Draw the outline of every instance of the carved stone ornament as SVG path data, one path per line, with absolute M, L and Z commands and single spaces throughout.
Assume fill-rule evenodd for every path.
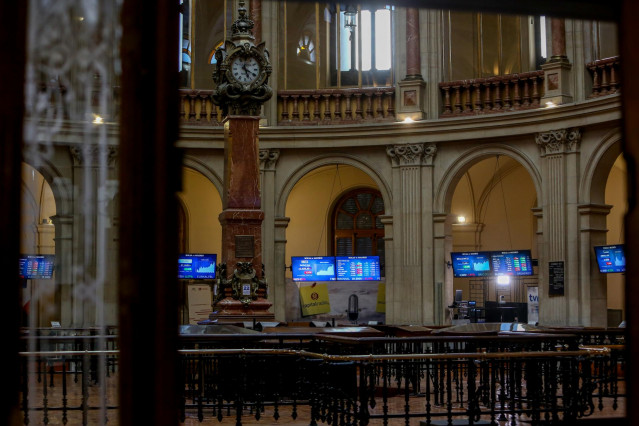
M 438 148 L 433 144 L 429 145 L 421 144 L 403 144 L 401 145 L 397 145 L 387 146 L 386 150 L 387 154 L 391 159 L 394 165 L 406 166 L 426 164 L 431 165 Z
M 280 153 L 280 149 L 259 149 L 259 159 L 261 167 L 265 170 L 272 170 L 274 169 L 279 158 Z
M 581 139 L 581 131 L 577 128 L 571 129 L 563 129 L 536 134 L 535 140 L 541 151 L 541 156 L 574 152 L 578 150 Z
M 113 166 L 117 156 L 118 150 L 116 146 L 92 145 L 85 144 L 80 146 L 71 146 L 69 149 L 75 166 Z
M 212 77 L 217 86 L 213 94 L 213 102 L 222 108 L 223 115 L 240 115 L 259 116 L 262 104 L 272 97 L 273 92 L 267 81 L 272 71 L 268 52 L 263 42 L 255 46 L 254 37 L 251 33 L 254 23 L 246 16 L 247 12 L 243 0 L 240 0 L 238 11 L 239 17 L 232 25 L 232 37 L 214 53 L 217 63 Z
M 219 290 L 215 302 L 216 303 L 222 299 L 226 293 L 226 289 L 230 289 L 231 297 L 241 302 L 246 305 L 257 299 L 260 294 L 267 295 L 267 285 L 266 280 L 263 276 L 261 279 L 256 276 L 256 272 L 251 262 L 238 262 L 234 271 L 230 279 L 226 279 L 226 264 L 219 265 L 220 274 L 219 283 Z

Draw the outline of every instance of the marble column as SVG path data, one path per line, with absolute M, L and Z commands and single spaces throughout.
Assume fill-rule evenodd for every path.
M 408 8 L 406 11 L 406 79 L 422 79 L 421 70 L 420 34 L 419 19 L 419 8 Z
M 225 119 L 224 171 L 223 210 L 219 217 L 222 228 L 222 247 L 221 262 L 225 268 L 225 272 L 221 272 L 219 289 L 222 294 L 216 295 L 213 311 L 209 316 L 209 320 L 221 322 L 250 321 L 269 321 L 273 319 L 273 314 L 269 310 L 272 304 L 266 299 L 267 287 L 264 274 L 262 228 L 265 213 L 261 210 L 260 161 L 258 144 L 259 116 L 230 116 Z
M 253 30 L 253 34 L 255 38 L 255 44 L 257 45 L 261 43 L 262 37 L 262 0 L 250 0 L 250 18 L 254 24 Z
M 432 250 L 432 162 L 437 149 L 434 145 L 416 144 L 387 146 L 387 152 L 392 162 L 393 193 L 398 195 L 393 200 L 393 211 L 398 213 L 393 216 L 394 235 L 393 240 L 393 274 L 392 281 L 387 282 L 387 322 L 397 324 L 433 324 L 434 298 Z
M 543 242 L 539 264 L 540 274 L 539 292 L 540 300 L 540 323 L 544 325 L 584 325 L 580 305 L 583 296 L 580 281 L 586 277 L 580 277 L 579 256 L 579 217 L 578 204 L 579 182 L 579 149 L 581 138 L 580 129 L 566 129 L 536 134 L 536 142 L 540 149 L 543 193 L 541 207 L 543 211 Z M 557 295 L 550 294 L 548 281 L 550 262 L 564 262 L 564 293 Z
M 406 119 L 419 120 L 426 118 L 425 105 L 425 96 L 426 86 L 421 73 L 420 26 L 419 28 L 420 10 L 417 8 L 407 8 L 406 13 L 406 76 L 402 81 L 398 82 L 399 90 L 398 96 L 396 96 L 396 113 L 397 119 L 401 121 Z
M 257 140 L 259 125 L 259 117 L 241 116 L 233 116 L 226 119 L 225 126 L 225 151 L 223 205 L 223 210 L 219 218 L 222 225 L 222 262 L 226 264 L 228 273 L 232 274 L 238 261 L 252 263 L 258 276 L 262 276 L 262 241 L 261 228 L 264 214 L 261 208 L 261 200 L 259 166 L 259 156 Z M 236 241 L 246 244 L 243 239 L 238 237 L 246 237 L 247 250 L 242 250 L 236 257 Z
M 552 52 L 551 61 L 556 60 L 561 60 L 566 58 L 566 41 L 565 22 L 565 18 L 551 18 Z
M 552 54 L 550 59 L 546 63 L 541 65 L 542 70 L 544 70 L 544 95 L 541 100 L 542 104 L 549 106 L 558 105 L 572 102 L 574 97 L 571 82 L 571 72 L 572 66 L 569 61 L 566 54 L 566 39 L 565 20 L 562 18 L 551 18 L 552 50 Z

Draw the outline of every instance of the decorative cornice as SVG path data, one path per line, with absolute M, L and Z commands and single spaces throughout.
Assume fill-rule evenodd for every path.
M 73 146 L 69 147 L 70 152 L 72 157 L 74 166 L 113 166 L 118 152 L 117 147 L 113 146 L 92 145 L 90 146 L 83 145 L 81 146 Z M 104 157 L 106 164 L 100 164 Z
M 280 149 L 260 149 L 259 152 L 260 169 L 274 171 L 279 158 L 280 154 Z
M 409 166 L 428 165 L 432 165 L 437 149 L 435 144 L 428 145 L 421 143 L 419 144 L 412 144 L 390 145 L 386 147 L 386 151 L 394 166 Z
M 574 128 L 570 129 L 563 129 L 540 133 L 537 133 L 535 137 L 535 141 L 540 148 L 542 157 L 546 155 L 570 153 L 578 151 L 581 140 L 581 130 L 578 128 Z

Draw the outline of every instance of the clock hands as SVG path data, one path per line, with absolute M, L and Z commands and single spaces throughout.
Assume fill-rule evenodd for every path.
M 257 75 L 257 73 L 255 73 L 247 68 L 246 66 L 246 62 L 243 62 L 243 63 L 242 67 L 245 72 L 246 75 L 250 80 L 251 76 L 256 77 Z

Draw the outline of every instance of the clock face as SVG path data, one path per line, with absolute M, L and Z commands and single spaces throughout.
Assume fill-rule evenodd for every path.
M 260 71 L 260 67 L 257 61 L 254 57 L 237 57 L 232 61 L 231 66 L 231 71 L 232 75 L 237 81 L 241 83 L 248 84 L 253 82 L 259 77 Z

